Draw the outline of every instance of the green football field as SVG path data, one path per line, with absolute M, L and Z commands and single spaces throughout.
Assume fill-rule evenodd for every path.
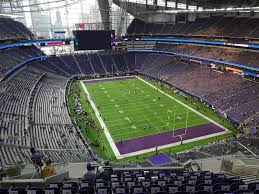
M 209 123 L 206 119 L 191 111 L 184 106 L 158 91 L 139 79 L 136 78 L 132 79 L 104 81 L 100 80 L 97 82 L 85 82 L 86 87 L 92 99 L 99 111 L 114 141 L 117 141 L 139 137 L 159 133 L 176 129 L 194 126 Z

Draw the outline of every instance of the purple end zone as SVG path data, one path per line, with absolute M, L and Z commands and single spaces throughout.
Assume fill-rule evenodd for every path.
M 132 76 L 133 77 L 116 77 L 101 79 L 95 79 L 85 80 L 82 82 L 86 83 L 90 83 L 105 82 L 115 81 L 118 80 L 116 81 L 121 80 L 125 80 L 136 79 L 136 78 Z
M 120 142 L 121 141 L 115 142 L 115 143 L 121 155 L 122 154 L 126 154 L 146 149 L 153 148 L 157 146 L 161 146 L 181 141 L 180 140 L 180 137 L 172 137 L 173 135 L 173 131 L 170 131 L 166 132 L 162 132 L 162 133 L 145 136 L 131 139 Z M 218 126 L 212 123 L 206 123 L 208 124 L 204 124 L 187 128 L 187 134 L 183 136 L 182 135 L 183 140 L 186 140 L 204 136 L 216 133 L 225 131 L 225 130 Z M 185 128 L 181 128 L 183 129 L 179 129 L 175 130 L 174 135 L 175 136 L 179 135 L 184 134 L 185 130 Z

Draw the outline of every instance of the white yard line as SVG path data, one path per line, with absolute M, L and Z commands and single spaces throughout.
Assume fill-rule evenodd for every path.
M 100 124 L 103 129 L 107 139 L 117 159 L 121 159 L 127 157 L 134 156 L 157 150 L 155 149 L 157 148 L 151 148 L 130 153 L 126 154 L 120 154 L 120 153 L 116 145 L 107 128 L 104 121 L 103 121 L 102 117 L 99 116 L 100 114 L 93 101 L 91 98 L 89 93 L 83 81 L 81 81 L 81 84 L 86 95 L 93 109 Z M 223 126 L 217 123 L 211 119 L 180 101 L 171 96 L 148 82 L 137 76 L 134 76 L 137 78 L 166 96 L 167 96 L 175 101 L 180 104 L 184 106 L 193 112 L 218 126 L 224 129 L 226 131 L 211 134 L 204 136 L 199 137 L 186 140 L 183 141 L 183 143 L 188 143 L 213 137 L 221 135 L 226 133 L 230 131 L 229 130 Z M 158 147 L 159 151 L 161 149 L 167 148 L 181 144 L 181 142 L 175 142 L 177 143 L 173 143 L 161 146 Z M 133 76 L 127 76 L 130 77 L 135 77 Z M 112 79 L 110 78 L 104 78 L 107 79 Z M 101 80 L 105 80 L 103 79 L 98 79 Z
M 106 137 L 115 155 L 117 159 L 122 158 L 119 156 L 121 156 L 114 141 L 111 136 L 99 112 L 92 99 L 91 98 L 91 97 L 84 83 L 83 82 L 82 80 L 81 83 L 81 84 L 86 95 L 92 107 L 99 122 L 104 131 Z

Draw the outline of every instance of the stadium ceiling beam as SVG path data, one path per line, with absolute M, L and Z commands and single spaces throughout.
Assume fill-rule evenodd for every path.
M 98 3 L 101 17 L 102 21 L 102 22 L 104 26 L 103 26 L 105 30 L 109 30 L 110 28 L 110 10 L 109 1 L 107 0 L 98 0 Z
M 213 9 L 196 10 L 184 10 L 186 9 L 179 10 L 181 9 L 173 10 L 157 10 L 158 13 L 170 13 L 174 14 L 183 13 L 219 13 L 240 12 L 259 12 L 259 7 L 252 7 L 254 8 L 249 7 L 245 7 L 243 8 L 229 8 Z M 146 11 L 142 13 L 150 13 L 153 11 Z
M 259 4 L 259 2 L 256 0 L 238 0 L 240 1 L 232 0 L 190 0 L 189 4 L 192 6 L 196 6 L 206 8 L 221 8 L 238 7 L 245 7 L 249 6 L 251 7 L 258 6 Z M 178 0 L 178 2 L 179 3 L 185 3 L 185 0 Z M 176 2 L 177 0 L 167 0 L 170 1 Z
M 7 17 L 16 19 L 19 18 L 24 18 L 24 16 L 12 14 L 0 14 L 0 17 Z
M 67 0 L 53 0 L 55 1 L 50 1 L 34 3 L 26 5 L 21 5 L 16 8 L 24 8 L 34 6 L 44 5 L 56 3 L 65 3 L 69 4 L 71 3 L 78 2 L 77 0 L 73 0 L 70 2 L 65 1 Z M 10 8 L 10 6 L 1 6 L 4 8 Z M 22 1 L 20 1 L 12 1 L 12 3 L 17 2 L 15 3 L 20 2 Z M 8 2 L 3 2 L 6 3 Z M 82 1 L 84 0 L 80 0 Z
M 65 8 L 76 4 L 82 2 L 80 1 L 85 1 L 83 0 L 76 0 L 74 1 L 66 4 L 55 6 L 57 7 L 52 6 L 48 6 L 50 7 L 46 9 L 41 9 L 26 11 L 25 10 L 19 11 L 13 11 L 13 13 L 18 14 L 18 13 L 33 12 L 37 12 L 42 11 L 40 12 L 53 10 L 57 9 L 65 7 Z M 38 4 L 34 4 L 33 6 L 37 6 L 38 8 Z M 5 7 L 5 9 L 10 9 L 10 7 Z M 19 8 L 21 7 L 17 7 L 15 8 Z

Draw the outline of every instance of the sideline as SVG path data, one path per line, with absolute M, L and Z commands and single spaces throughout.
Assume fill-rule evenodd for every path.
M 99 122 L 104 131 L 106 137 L 114 153 L 116 158 L 119 159 L 121 159 L 121 155 L 118 150 L 116 145 L 115 144 L 115 143 L 110 134 L 102 118 L 100 115 L 100 114 L 91 97 L 87 89 L 86 88 L 85 84 L 82 82 L 84 81 L 80 81 L 84 91 L 92 107 Z

